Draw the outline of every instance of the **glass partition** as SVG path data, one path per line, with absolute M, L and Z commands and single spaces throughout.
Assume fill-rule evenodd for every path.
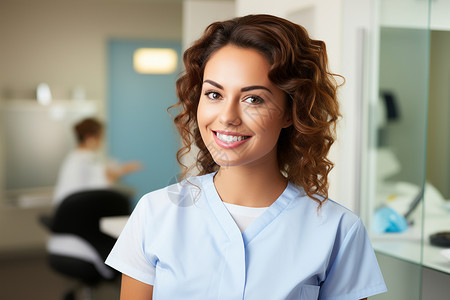
M 364 174 L 367 179 L 362 198 L 368 200 L 364 205 L 367 227 L 388 288 L 388 292 L 370 299 L 421 299 L 422 273 L 422 260 L 423 200 L 425 180 L 429 65 L 429 41 L 430 37 L 428 1 L 405 0 L 397 1 L 381 0 L 377 2 L 376 15 L 377 24 L 374 36 L 375 53 L 372 74 L 369 111 L 369 134 L 368 159 Z

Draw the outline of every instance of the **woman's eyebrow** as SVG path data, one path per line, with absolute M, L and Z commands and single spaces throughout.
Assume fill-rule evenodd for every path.
M 251 86 L 245 87 L 241 89 L 241 92 L 245 92 L 257 89 L 261 89 L 266 90 L 271 94 L 274 94 L 271 91 L 271 90 L 264 86 L 260 86 L 256 85 L 257 86 Z
M 208 80 L 208 79 L 204 81 L 204 83 L 208 83 L 218 88 L 223 90 L 223 86 L 218 83 L 211 80 Z
M 271 94 L 273 94 L 271 90 L 268 88 L 264 86 L 254 85 L 256 86 L 251 86 L 245 87 L 241 89 L 241 92 L 245 92 L 253 90 L 260 89 L 266 90 Z M 208 83 L 218 88 L 223 90 L 223 86 L 216 82 L 207 79 L 207 80 L 204 81 L 204 83 Z

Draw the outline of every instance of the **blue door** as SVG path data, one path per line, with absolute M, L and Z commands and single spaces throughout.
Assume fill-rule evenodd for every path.
M 143 194 L 168 185 L 180 171 L 176 158 L 176 152 L 179 147 L 179 139 L 171 117 L 167 112 L 168 107 L 177 102 L 175 83 L 179 73 L 180 67 L 173 74 L 138 74 L 133 67 L 133 53 L 140 48 L 172 48 L 178 52 L 178 66 L 180 62 L 181 44 L 177 43 L 154 41 L 141 41 L 119 40 L 114 39 L 108 42 L 108 93 L 107 110 L 108 114 L 107 133 L 107 145 L 110 156 L 120 161 L 137 160 L 143 164 L 143 171 L 126 176 L 122 181 L 135 190 L 134 205 Z

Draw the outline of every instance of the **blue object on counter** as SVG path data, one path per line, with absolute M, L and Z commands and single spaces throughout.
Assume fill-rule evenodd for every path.
M 373 218 L 372 229 L 375 233 L 396 233 L 405 231 L 408 227 L 407 220 L 393 209 L 389 207 L 385 206 L 375 211 Z

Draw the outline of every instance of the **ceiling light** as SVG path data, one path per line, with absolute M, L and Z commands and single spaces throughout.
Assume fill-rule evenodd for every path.
M 174 49 L 166 48 L 139 48 L 134 52 L 133 61 L 134 70 L 138 73 L 143 74 L 168 74 L 172 73 L 176 70 L 177 66 L 177 53 Z

